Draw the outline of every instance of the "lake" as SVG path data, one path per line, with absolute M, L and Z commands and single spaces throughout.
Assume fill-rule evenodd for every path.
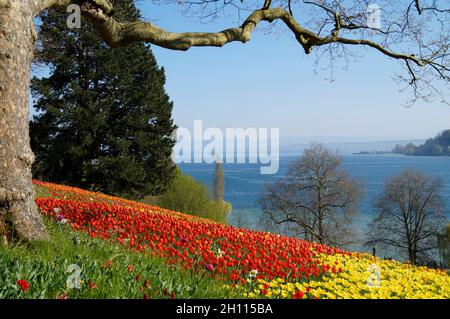
M 382 192 L 385 181 L 390 177 L 399 173 L 405 169 L 410 168 L 416 169 L 433 176 L 441 176 L 443 183 L 443 195 L 446 205 L 447 215 L 450 219 L 450 157 L 420 157 L 389 154 L 377 155 L 371 155 L 351 154 L 357 149 L 344 149 L 341 153 L 343 160 L 343 167 L 351 177 L 361 180 L 365 187 L 366 195 L 362 203 L 360 215 L 357 221 L 357 226 L 360 233 L 364 233 L 368 223 L 376 212 L 372 206 L 375 198 Z M 254 164 L 243 164 L 223 163 L 225 182 L 225 200 L 232 204 L 234 214 L 239 210 L 246 215 L 246 227 L 259 229 L 258 224 L 260 214 L 257 202 L 264 189 L 264 185 L 284 176 L 288 166 L 300 156 L 301 152 L 285 152 L 280 156 L 279 171 L 275 175 L 260 175 L 260 165 Z M 211 187 L 214 173 L 214 164 L 183 164 L 179 165 L 180 169 Z M 372 150 L 390 150 L 390 145 L 383 148 L 378 147 L 374 149 L 372 144 Z M 369 150 L 370 146 L 358 146 L 361 151 Z M 233 224 L 232 215 L 229 222 Z

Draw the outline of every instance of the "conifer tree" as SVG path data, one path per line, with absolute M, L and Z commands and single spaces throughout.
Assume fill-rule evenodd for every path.
M 174 165 L 171 159 L 171 152 L 174 142 L 172 135 L 175 128 L 171 115 L 173 105 L 164 89 L 165 79 L 164 69 L 159 67 L 149 46 L 142 43 L 137 43 L 123 48 L 111 49 L 106 46 L 91 24 L 84 18 L 80 29 L 69 29 L 66 25 L 67 15 L 50 10 L 41 15 L 42 24 L 35 62 L 44 63 L 50 66 L 50 76 L 32 79 L 31 90 L 37 112 L 30 124 L 31 144 L 36 156 L 34 170 L 35 178 L 76 186 L 106 193 L 134 198 L 150 194 L 155 195 L 163 192 L 174 175 Z M 137 21 L 141 16 L 132 0 L 114 2 L 116 14 L 124 19 Z

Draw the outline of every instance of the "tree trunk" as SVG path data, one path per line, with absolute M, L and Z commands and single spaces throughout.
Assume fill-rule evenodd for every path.
M 30 81 L 30 71 L 36 35 L 33 24 L 33 16 L 29 0 L 0 0 L 0 243 L 7 243 L 15 238 L 29 241 L 46 239 L 47 235 L 40 215 L 35 204 L 31 172 L 34 156 L 31 150 L 29 137 L 28 93 Z

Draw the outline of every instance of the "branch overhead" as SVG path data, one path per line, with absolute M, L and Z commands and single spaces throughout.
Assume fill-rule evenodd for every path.
M 328 0 L 296 0 L 253 0 L 262 2 L 253 6 L 242 7 L 242 2 L 238 0 L 229 0 L 222 5 L 220 10 L 229 5 L 237 9 L 241 18 L 241 12 L 248 12 L 247 17 L 242 19 L 239 26 L 216 32 L 186 32 L 178 33 L 168 31 L 148 22 L 129 22 L 116 20 L 112 0 L 34 0 L 42 4 L 39 9 L 54 7 L 61 8 L 71 3 L 79 3 L 83 14 L 91 20 L 106 43 L 112 47 L 122 47 L 134 42 L 145 42 L 169 49 L 186 51 L 192 47 L 201 47 L 205 46 L 220 47 L 232 42 L 245 43 L 249 41 L 256 27 L 264 21 L 270 25 L 281 24 L 291 32 L 306 54 L 310 54 L 314 49 L 323 48 L 330 51 L 340 48 L 347 53 L 349 47 L 358 46 L 373 49 L 389 57 L 403 62 L 407 76 L 407 81 L 414 89 L 414 94 L 421 97 L 418 87 L 420 83 L 428 85 L 433 83 L 432 78 L 442 80 L 446 87 L 450 82 L 450 10 L 438 0 L 418 1 L 406 0 L 402 1 L 384 0 L 380 2 L 385 6 L 371 10 L 370 0 L 353 0 L 348 9 L 340 2 Z M 219 7 L 219 0 L 186 0 L 181 4 L 190 10 L 195 6 L 202 6 L 208 16 L 217 16 L 219 9 L 209 11 L 205 9 L 211 6 Z M 377 14 L 382 15 L 383 27 L 369 23 L 373 18 L 380 18 Z M 403 10 L 387 10 L 394 6 L 394 2 L 404 4 Z M 294 15 L 294 3 L 302 10 L 298 17 Z M 438 91 L 435 87 L 431 86 L 431 91 Z

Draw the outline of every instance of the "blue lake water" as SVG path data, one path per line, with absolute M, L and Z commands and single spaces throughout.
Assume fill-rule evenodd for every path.
M 447 215 L 450 219 L 450 157 L 418 157 L 386 154 L 380 155 L 363 155 L 347 152 L 342 154 L 343 162 L 343 167 L 349 175 L 359 180 L 363 183 L 366 195 L 362 203 L 357 223 L 360 233 L 364 233 L 368 223 L 375 212 L 372 206 L 375 198 L 382 192 L 385 181 L 389 178 L 408 168 L 416 169 L 430 175 L 440 177 L 443 182 L 443 196 L 445 200 Z M 264 185 L 284 176 L 290 163 L 298 159 L 300 154 L 286 153 L 280 156 L 280 167 L 278 173 L 273 175 L 260 175 L 260 165 L 254 164 L 242 164 L 224 163 L 223 167 L 225 179 L 225 200 L 232 204 L 234 213 L 239 210 L 244 212 L 248 223 L 247 227 L 258 229 L 259 214 L 258 199 L 264 191 Z M 187 173 L 211 187 L 214 173 L 214 164 L 180 164 L 179 166 L 183 172 Z M 233 218 L 230 218 L 231 224 L 233 224 Z

